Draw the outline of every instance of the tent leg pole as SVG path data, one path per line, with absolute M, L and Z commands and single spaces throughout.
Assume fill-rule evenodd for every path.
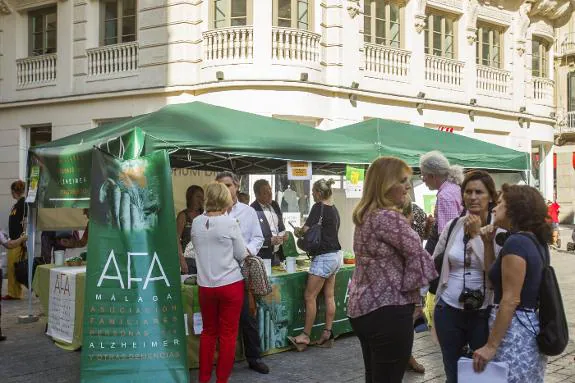
M 22 324 L 35 322 L 39 320 L 38 316 L 33 314 L 32 301 L 32 283 L 33 265 L 35 250 L 35 235 L 36 229 L 37 209 L 30 204 L 28 204 L 28 220 L 27 229 L 28 239 L 27 241 L 28 257 L 28 314 L 19 316 L 17 322 Z

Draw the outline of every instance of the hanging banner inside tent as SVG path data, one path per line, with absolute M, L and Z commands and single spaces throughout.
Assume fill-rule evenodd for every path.
M 362 196 L 364 180 L 365 170 L 361 168 L 351 167 L 353 166 L 346 166 L 345 188 L 346 198 L 361 198 Z
M 67 146 L 63 148 L 44 148 L 36 149 L 40 155 L 31 155 L 32 165 L 40 167 L 40 172 L 38 196 L 39 207 L 50 208 L 66 207 L 73 208 L 87 208 L 90 204 L 90 190 L 93 146 L 97 147 L 120 158 L 134 158 L 133 154 L 142 152 L 145 135 L 139 128 L 119 136 L 108 138 L 95 142 Z
M 312 163 L 303 161 L 288 161 L 287 168 L 288 180 L 312 180 Z
M 176 228 L 169 160 L 167 151 L 159 151 L 147 156 L 132 160 L 119 160 L 99 150 L 93 150 L 92 157 L 90 218 L 85 299 L 81 381 L 86 383 L 99 382 L 188 382 L 186 340 L 181 299 L 180 269 L 177 255 Z

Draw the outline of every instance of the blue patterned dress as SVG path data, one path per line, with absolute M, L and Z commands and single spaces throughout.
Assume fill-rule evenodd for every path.
M 539 331 L 539 321 L 537 313 L 529 311 L 516 311 L 505 336 L 498 348 L 494 361 L 507 363 L 509 367 L 508 383 L 543 383 L 547 361 L 547 357 L 540 352 L 536 340 L 536 336 Z M 499 306 L 495 306 L 491 312 L 489 324 L 492 330 L 494 323 Z

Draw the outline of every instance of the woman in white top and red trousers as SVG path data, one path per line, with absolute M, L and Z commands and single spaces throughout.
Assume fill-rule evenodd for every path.
M 203 324 L 203 330 L 200 337 L 199 364 L 199 383 L 209 382 L 211 378 L 216 344 L 219 340 L 219 354 L 216 370 L 217 383 L 227 383 L 233 367 L 240 315 L 244 297 L 244 283 L 240 265 L 246 255 L 246 249 L 237 220 L 227 215 L 227 211 L 232 205 L 232 199 L 229 191 L 224 184 L 213 182 L 208 185 L 205 191 L 205 213 L 195 218 L 192 225 L 191 237 L 196 253 L 196 263 L 198 271 L 199 299 Z

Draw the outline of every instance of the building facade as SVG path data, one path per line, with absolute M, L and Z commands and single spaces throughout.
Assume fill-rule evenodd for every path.
M 572 14 L 567 23 L 556 29 L 555 69 L 557 82 L 556 90 L 557 124 L 555 132 L 555 154 L 554 165 L 556 177 L 556 199 L 561 206 L 560 213 L 560 222 L 568 224 L 575 224 L 575 183 L 575 18 Z
M 27 149 L 32 145 L 88 129 L 106 122 L 154 111 L 167 104 L 197 100 L 259 114 L 298 121 L 324 130 L 370 118 L 381 117 L 464 135 L 538 155 L 536 178 L 543 193 L 550 198 L 553 193 L 553 151 L 555 116 L 555 28 L 566 24 L 572 12 L 571 1 L 515 0 L 199 0 L 0 0 L 0 163 L 0 213 L 10 206 L 9 185 L 15 178 L 24 178 Z

